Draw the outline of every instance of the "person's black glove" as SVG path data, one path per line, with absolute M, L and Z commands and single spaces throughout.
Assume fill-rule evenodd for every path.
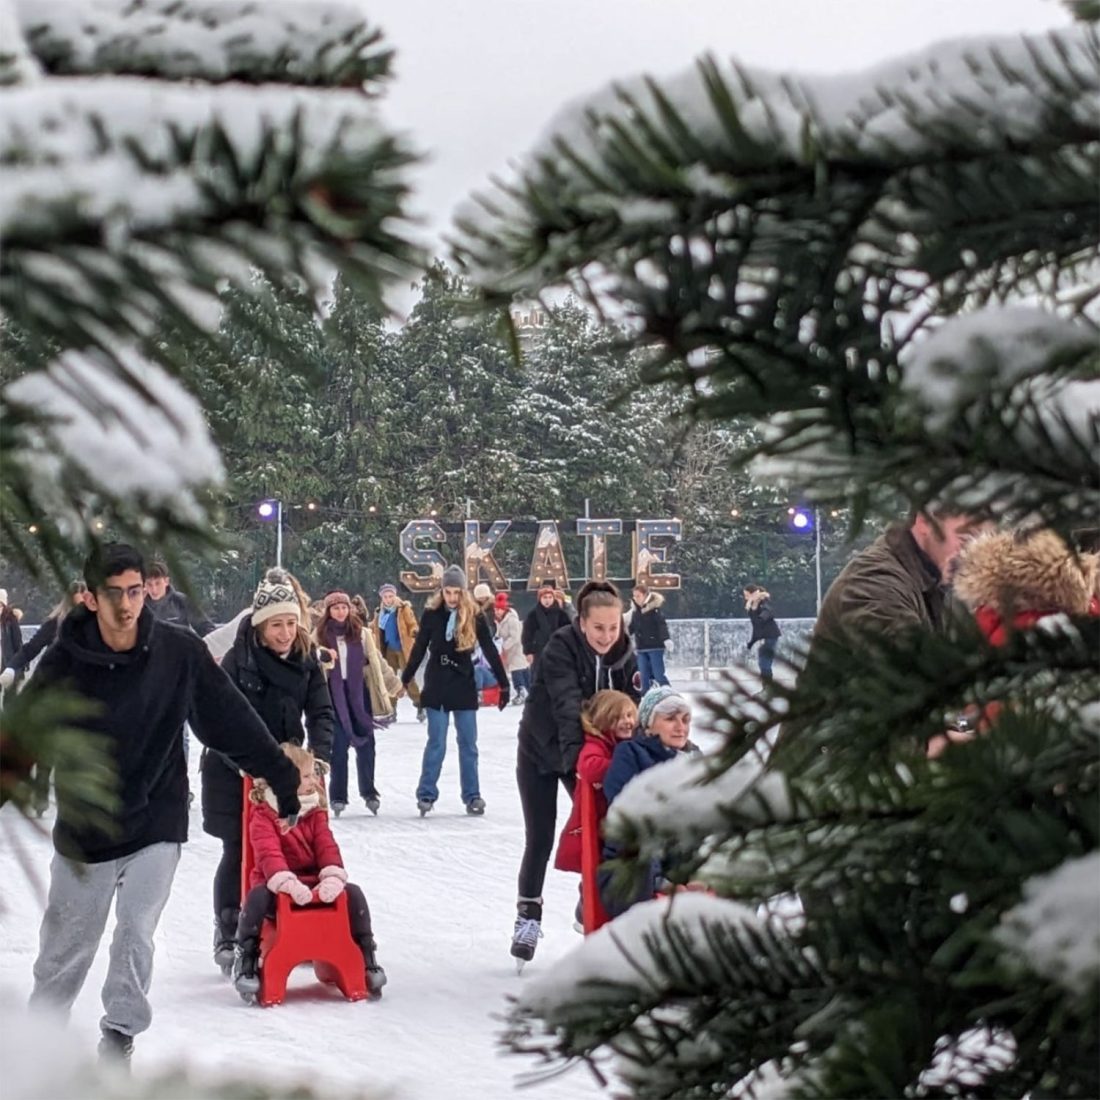
M 507 707 L 510 701 L 510 691 L 508 687 L 500 687 L 499 694 L 498 709 L 503 710 Z

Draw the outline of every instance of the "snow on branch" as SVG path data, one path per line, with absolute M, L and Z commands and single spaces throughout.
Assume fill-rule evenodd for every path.
M 559 1019 L 566 1019 L 577 1006 L 594 997 L 617 1003 L 633 996 L 629 991 L 641 987 L 658 998 L 669 982 L 668 970 L 658 962 L 666 947 L 680 936 L 692 945 L 693 951 L 705 953 L 708 944 L 714 944 L 716 933 L 736 937 L 744 930 L 763 936 L 768 934 L 766 924 L 752 909 L 742 904 L 699 893 L 681 893 L 672 897 L 638 904 L 585 939 L 578 947 L 556 963 L 552 971 L 542 974 L 526 987 L 517 1002 L 520 1013 L 538 1015 L 552 1028 Z
M 777 196 L 776 172 L 806 175 L 822 186 L 821 163 L 831 163 L 839 173 L 838 187 L 853 169 L 888 172 L 933 161 L 951 166 L 971 158 L 1058 150 L 1067 144 L 1096 142 L 1095 119 L 1100 111 L 1100 43 L 1094 28 L 1083 26 L 1034 36 L 994 36 L 946 41 L 854 74 L 791 76 L 706 57 L 682 75 L 660 80 L 640 76 L 614 84 L 562 111 L 518 167 L 517 178 L 463 204 L 456 218 L 455 252 L 484 287 L 531 292 L 597 258 L 601 241 L 613 248 L 659 233 L 678 233 L 685 214 L 728 209 Z
M 16 0 L 0 0 L 0 87 L 33 81 L 41 78 L 42 74 L 41 68 L 28 45 L 19 22 L 14 4 Z
M 1024 900 L 1004 914 L 998 935 L 1002 943 L 1036 972 L 1055 981 L 1071 992 L 1095 999 L 1100 979 L 1100 853 L 1093 852 L 1088 855 L 1068 860 L 1050 873 L 1032 878 L 1023 885 Z
M 12 0 L 29 46 L 49 73 L 62 75 L 127 74 L 182 80 L 271 82 L 355 86 L 387 76 L 392 54 L 380 46 L 381 33 L 367 24 L 357 5 L 332 2 L 301 3 L 296 0 L 48 0 Z
M 694 848 L 704 836 L 727 827 L 733 817 L 749 825 L 788 820 L 791 815 L 791 800 L 784 777 L 779 772 L 766 772 L 758 758 L 744 758 L 725 770 L 717 771 L 707 758 L 682 755 L 637 774 L 626 786 L 610 807 L 606 827 L 608 837 L 621 837 L 625 832 L 633 839 L 637 828 L 649 846 L 661 848 L 670 845 L 679 850 Z
M 210 437 L 200 406 L 168 373 L 133 350 L 123 348 L 112 359 L 99 350 L 66 352 L 46 370 L 33 372 L 9 384 L 2 393 L 7 403 L 28 420 L 19 429 L 8 462 L 21 469 L 44 511 L 57 514 L 69 511 L 66 489 L 75 478 L 107 497 L 173 516 L 184 523 L 200 524 L 206 516 L 197 494 L 224 481 L 224 471 L 219 454 Z

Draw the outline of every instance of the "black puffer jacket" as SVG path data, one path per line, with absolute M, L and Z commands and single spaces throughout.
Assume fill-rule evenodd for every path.
M 531 690 L 526 701 L 518 732 L 518 753 L 535 764 L 538 771 L 544 774 L 569 775 L 573 773 L 584 738 L 580 718 L 582 704 L 599 690 L 610 688 L 625 692 L 637 701 L 638 695 L 633 683 L 636 666 L 632 643 L 624 630 L 609 653 L 601 656 L 589 647 L 576 621 L 554 633 L 536 663 Z
M 669 631 L 662 607 L 664 599 L 659 593 L 651 592 L 641 606 L 632 603 L 629 625 L 629 630 L 634 642 L 635 651 L 663 649 L 665 641 L 669 639 Z
M 446 640 L 446 631 L 450 610 L 442 604 L 437 607 L 426 608 L 421 617 L 417 638 L 401 677 L 403 685 L 408 686 L 427 652 L 428 657 L 420 703 L 426 708 L 453 711 L 478 709 L 479 695 L 474 676 L 473 650 L 459 651 L 456 647 L 456 639 Z M 508 677 L 483 615 L 476 615 L 477 641 L 500 686 L 508 691 Z
M 555 632 L 565 626 L 569 625 L 572 620 L 565 610 L 555 601 L 548 610 L 539 603 L 529 612 L 524 621 L 522 635 L 522 647 L 524 654 L 538 657 Z
M 748 610 L 752 628 L 752 633 L 748 645 L 750 650 L 757 642 L 778 639 L 781 635 L 780 627 L 776 621 L 768 598 L 764 597 L 754 606 L 750 606 Z
M 158 600 L 147 597 L 146 604 L 158 620 L 189 628 L 195 631 L 200 637 L 204 637 L 215 629 L 215 624 L 200 611 L 181 593 L 169 585 L 164 596 Z
M 317 660 L 311 655 L 304 658 L 293 652 L 285 658 L 280 658 L 258 642 L 250 617 L 241 620 L 233 647 L 222 661 L 222 668 L 239 688 L 277 742 L 304 745 L 321 761 L 328 762 L 331 756 L 334 722 L 334 710 L 326 680 Z M 242 782 L 238 770 L 217 752 L 205 751 L 201 760 L 203 828 L 209 834 L 224 840 L 239 838 L 242 804 Z
M 286 814 L 297 812 L 299 775 L 227 675 L 219 668 L 201 640 L 188 630 L 157 622 L 148 608 L 141 611 L 136 648 L 125 652 L 112 651 L 103 643 L 94 614 L 81 607 L 70 612 L 61 622 L 57 641 L 45 652 L 28 689 L 32 693 L 50 685 L 67 684 L 96 707 L 95 713 L 75 720 L 78 727 L 103 738 L 118 773 L 118 806 L 107 829 L 72 814 L 63 780 L 58 783 L 58 817 L 54 832 L 54 845 L 61 855 L 91 863 L 116 860 L 157 842 L 183 842 L 188 836 L 188 782 L 182 735 L 185 719 L 207 747 L 230 756 L 235 766 L 268 780 Z M 240 796 L 238 792 L 236 817 L 240 821 Z

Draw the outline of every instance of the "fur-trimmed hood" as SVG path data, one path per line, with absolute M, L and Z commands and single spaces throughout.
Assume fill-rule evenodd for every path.
M 658 609 L 663 606 L 665 599 L 662 595 L 655 591 L 651 591 L 642 605 L 638 605 L 631 599 L 630 611 L 639 610 L 643 613 L 651 612 Z
M 980 536 L 970 543 L 960 558 L 954 581 L 955 592 L 972 608 L 987 607 L 997 610 L 1003 618 L 1009 619 L 1023 611 L 1058 612 L 1080 615 L 1087 614 L 1094 589 L 1097 564 L 1097 556 L 1076 553 L 1053 531 L 1044 529 L 1029 533 L 1011 532 L 994 532 Z
M 745 605 L 747 610 L 752 611 L 759 607 L 762 602 L 771 598 L 769 592 L 764 589 L 760 589 L 750 594 L 745 598 Z

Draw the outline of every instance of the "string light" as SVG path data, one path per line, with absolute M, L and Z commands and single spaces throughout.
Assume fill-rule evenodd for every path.
M 29 533 L 33 535 L 37 534 L 39 530 L 38 526 L 35 524 L 31 524 L 28 529 Z

